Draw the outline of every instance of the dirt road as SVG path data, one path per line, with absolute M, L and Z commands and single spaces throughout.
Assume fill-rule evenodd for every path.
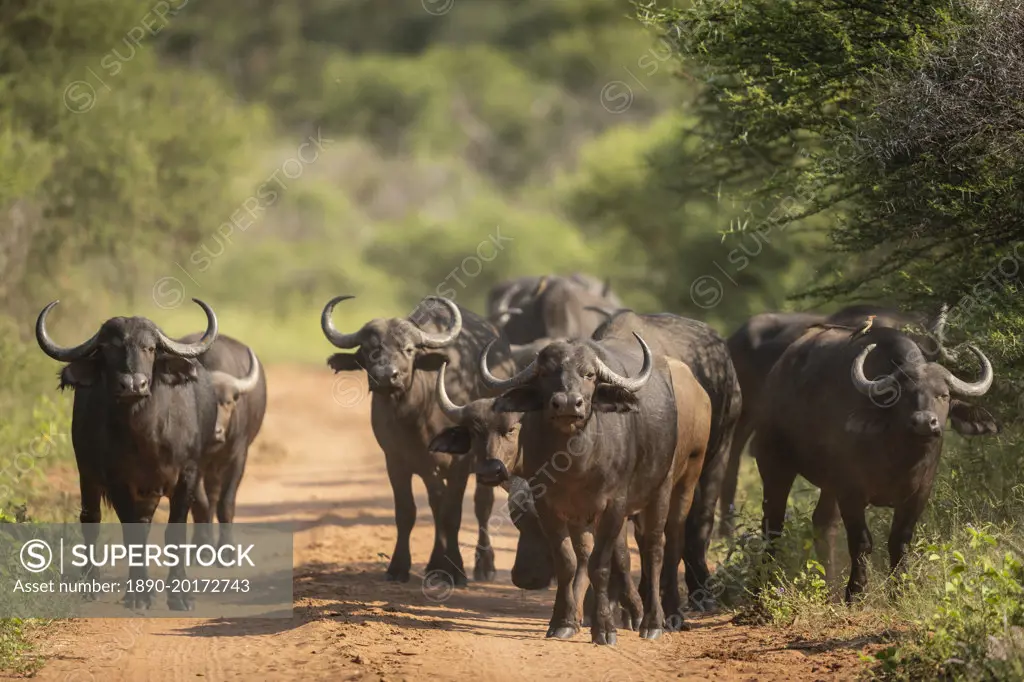
M 66 622 L 46 629 L 39 649 L 50 658 L 36 678 L 64 682 L 190 680 L 531 680 L 548 679 L 606 681 L 681 679 L 791 680 L 850 679 L 865 669 L 852 648 L 842 641 L 810 641 L 778 629 L 731 625 L 728 615 L 690 617 L 694 630 L 649 642 L 622 631 L 616 648 L 594 647 L 585 631 L 569 643 L 543 639 L 554 590 L 528 594 L 510 585 L 515 535 L 511 523 L 500 524 L 495 537 L 499 574 L 496 584 L 474 584 L 447 597 L 424 589 L 420 578 L 432 545 L 432 527 L 424 490 L 418 483 L 418 519 L 412 542 L 415 577 L 406 585 L 384 583 L 383 573 L 394 542 L 393 507 L 382 456 L 369 428 L 369 402 L 361 385 L 339 384 L 327 369 L 275 365 L 267 369 L 270 392 L 269 412 L 239 495 L 238 521 L 293 520 L 296 525 L 294 564 L 295 611 L 292 620 L 101 619 Z M 471 495 L 467 493 L 462 536 L 467 567 L 471 566 L 476 535 Z

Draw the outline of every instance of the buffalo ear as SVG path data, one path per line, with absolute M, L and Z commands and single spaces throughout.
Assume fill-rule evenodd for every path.
M 154 377 L 165 384 L 172 385 L 183 384 L 197 380 L 200 364 L 197 360 L 173 355 L 159 355 L 154 363 Z
M 59 390 L 89 386 L 93 385 L 99 378 L 102 368 L 102 361 L 98 358 L 75 360 L 63 368 L 58 374 L 60 381 L 58 386 Z
M 985 409 L 957 399 L 952 399 L 950 404 L 949 417 L 955 431 L 964 436 L 972 436 L 988 434 L 998 434 L 1001 427 L 992 414 Z
M 872 435 L 881 433 L 886 430 L 887 426 L 885 419 L 886 414 L 877 408 L 871 409 L 864 408 L 855 410 L 849 414 L 845 427 L 847 432 L 862 435 Z
M 455 455 L 463 455 L 469 453 L 471 446 L 471 433 L 467 428 L 460 426 L 448 428 L 442 431 L 434 437 L 428 446 L 428 450 L 434 452 L 442 452 Z
M 639 400 L 634 392 L 620 387 L 608 384 L 599 384 L 595 390 L 592 400 L 592 408 L 600 412 L 633 412 L 639 410 Z
M 347 371 L 355 371 L 364 369 L 359 362 L 357 354 L 349 353 L 337 353 L 330 356 L 327 361 L 328 366 L 336 372 Z
M 441 367 L 444 363 L 449 362 L 449 356 L 444 350 L 429 350 L 427 351 L 420 351 L 416 356 L 414 363 L 414 369 L 422 371 L 439 371 Z
M 538 411 L 543 409 L 543 401 L 539 393 L 532 387 L 527 386 L 510 389 L 495 400 L 492 408 L 494 412 L 515 413 Z

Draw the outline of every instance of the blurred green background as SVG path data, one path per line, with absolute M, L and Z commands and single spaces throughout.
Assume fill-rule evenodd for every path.
M 0 468 L 39 436 L 41 413 L 65 420 L 69 397 L 55 394 L 57 365 L 36 349 L 32 333 L 35 316 L 48 301 L 62 300 L 50 318 L 54 337 L 67 345 L 86 338 L 111 315 L 149 316 L 171 334 L 191 333 L 204 323 L 192 296 L 214 305 L 224 332 L 250 343 L 265 360 L 321 363 L 331 350 L 318 328 L 324 301 L 341 292 L 358 296 L 335 313 L 339 325 L 357 326 L 370 317 L 404 315 L 425 295 L 441 292 L 480 312 L 492 284 L 515 275 L 583 271 L 606 277 L 628 305 L 642 311 L 669 310 L 711 321 L 725 334 L 751 312 L 787 306 L 784 296 L 807 272 L 798 238 L 770 246 L 751 241 L 746 251 L 759 254 L 756 265 L 739 272 L 728 260 L 739 242 L 722 243 L 736 205 L 701 186 L 680 190 L 678 173 L 662 174 L 656 159 L 669 150 L 676 161 L 699 148 L 688 106 L 699 86 L 680 75 L 670 45 L 643 26 L 626 0 L 523 1 L 307 0 L 292 3 L 107 0 L 41 3 L 15 0 L 0 5 L 0 274 Z M 704 308 L 692 304 L 690 282 L 704 274 L 716 275 L 724 286 L 721 302 Z M 714 268 L 712 260 L 728 270 L 735 286 Z
M 479 312 L 493 283 L 518 275 L 582 271 L 608 278 L 627 305 L 641 312 L 669 311 L 707 321 L 726 336 L 750 315 L 767 310 L 837 307 L 842 299 L 890 300 L 931 312 L 940 300 L 956 305 L 955 335 L 977 340 L 997 365 L 997 383 L 985 406 L 994 406 L 1006 431 L 983 442 L 951 437 L 918 548 L 955 578 L 922 570 L 918 605 L 893 614 L 879 596 L 873 607 L 942 646 L 880 658 L 882 668 L 933 677 L 965 641 L 982 661 L 991 636 L 1024 623 L 1024 570 L 999 558 L 1020 555 L 1016 521 L 1024 508 L 1018 413 L 1024 308 L 1018 271 L 978 284 L 1022 235 L 1019 192 L 1024 64 L 1005 60 L 1024 39 L 1024 14 L 988 15 L 984 0 L 863 2 L 836 0 L 665 0 L 655 7 L 622 0 L 233 0 L 8 0 L 0 4 L 0 514 L 28 500 L 70 459 L 68 395 L 56 394 L 58 365 L 40 353 L 31 334 L 37 313 L 51 299 L 62 301 L 49 320 L 58 343 L 77 344 L 113 315 L 143 315 L 177 336 L 202 328 L 203 315 L 188 299 L 199 296 L 217 310 L 223 332 L 251 344 L 265 361 L 322 363 L 332 350 L 319 331 L 320 308 L 334 294 L 355 294 L 334 316 L 339 326 L 355 327 L 371 317 L 405 315 L 425 294 L 442 293 Z M 827 600 L 808 570 L 810 526 L 800 502 L 791 535 L 789 595 L 773 606 L 776 620 L 803 614 L 823 622 Z M 759 482 L 747 460 L 739 500 L 746 528 L 759 523 Z M 21 641 L 0 631 L 0 662 Z M 744 552 L 726 543 L 718 554 L 728 566 Z M 797 210 L 779 220 L 776 210 L 795 196 Z M 885 538 L 887 523 L 874 515 L 875 538 Z M 977 593 L 985 594 L 985 613 L 971 611 Z M 1024 646 L 1011 659 L 1024 675 Z

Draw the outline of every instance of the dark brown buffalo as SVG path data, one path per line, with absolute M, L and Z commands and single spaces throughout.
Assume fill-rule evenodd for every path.
M 442 366 L 436 389 L 438 403 L 455 426 L 446 429 L 436 436 L 429 446 L 430 450 L 468 457 L 474 464 L 477 481 L 490 485 L 501 485 L 508 492 L 507 509 L 509 517 L 519 532 L 519 541 L 511 574 L 513 584 L 523 589 L 535 590 L 549 587 L 554 571 L 553 560 L 535 509 L 531 489 L 536 482 L 523 479 L 523 462 L 518 438 L 522 414 L 499 412 L 493 409 L 495 398 L 477 399 L 464 406 L 454 404 L 445 391 Z M 616 547 L 613 577 L 622 587 L 620 599 L 624 612 L 619 617 L 619 625 L 632 630 L 639 628 L 643 612 L 642 603 L 630 576 L 630 557 L 623 530 Z M 585 627 L 589 625 L 589 614 L 584 605 L 584 595 L 591 596 L 586 569 L 593 546 L 592 533 L 580 529 L 571 537 L 577 558 L 577 570 L 573 583 L 573 589 L 579 611 L 578 616 Z M 530 582 L 540 578 L 544 583 Z
M 945 318 L 945 307 L 933 318 L 872 304 L 859 304 L 846 307 L 829 316 L 812 313 L 763 313 L 752 317 L 730 336 L 727 342 L 743 394 L 743 410 L 732 441 L 719 504 L 721 516 L 719 534 L 724 537 L 732 536 L 735 512 L 734 505 L 742 453 L 753 431 L 753 416 L 765 381 L 773 366 L 789 345 L 813 325 L 842 325 L 854 329 L 862 327 L 869 316 L 874 316 L 872 327 L 915 328 L 920 331 L 911 335 L 919 344 L 928 359 L 948 358 L 948 354 L 943 345 Z
M 593 332 L 607 317 L 600 311 L 618 309 L 622 304 L 605 283 L 598 291 L 595 286 L 596 281 L 581 275 L 574 275 L 569 277 L 547 276 L 536 278 L 522 278 L 497 286 L 489 296 L 489 317 L 502 331 L 511 344 L 528 344 L 542 338 L 589 338 Z
M 237 491 L 244 474 L 249 448 L 261 429 L 267 405 L 267 389 L 265 376 L 254 352 L 247 345 L 221 334 L 208 351 L 197 358 L 209 372 L 217 403 L 217 419 L 211 444 L 204 457 L 200 471 L 201 479 L 192 508 L 194 518 L 211 518 L 211 512 L 215 510 L 219 525 L 218 547 L 232 544 L 231 526 L 235 513 Z M 183 337 L 182 342 L 195 343 L 199 338 L 198 333 Z M 198 537 L 212 539 L 212 528 L 205 528 Z
M 714 600 L 706 588 L 710 575 L 706 557 L 714 525 L 716 507 L 725 474 L 734 430 L 742 412 L 744 401 L 726 342 L 710 326 L 698 321 L 670 314 L 638 314 L 628 310 L 620 310 L 595 331 L 594 339 L 623 338 L 634 332 L 640 334 L 657 354 L 676 359 L 690 367 L 698 381 L 711 399 L 712 421 L 707 453 L 691 509 L 686 522 L 684 556 L 686 569 L 685 575 L 691 607 L 701 609 L 714 607 Z
M 168 546 L 185 543 L 188 513 L 200 474 L 199 465 L 213 438 L 217 409 L 209 374 L 196 358 L 208 350 L 217 339 L 218 327 L 214 311 L 203 302 L 193 299 L 207 314 L 207 330 L 196 343 L 181 343 L 165 335 L 155 323 L 143 317 L 116 317 L 106 321 L 90 339 L 75 347 L 60 347 L 47 335 L 46 318 L 58 301 L 46 305 L 36 321 L 36 336 L 39 347 L 51 358 L 68 364 L 60 371 L 60 388 L 74 388 L 72 439 L 79 474 L 82 503 L 80 519 L 86 544 L 92 547 L 98 536 L 104 499 L 112 505 L 123 527 L 125 544 L 145 544 L 151 519 L 162 497 L 169 497 L 170 511 L 165 539 Z M 176 580 L 187 578 L 182 561 L 169 570 L 167 604 L 171 610 L 193 610 L 195 600 L 191 593 L 169 590 Z M 125 595 L 125 605 L 131 608 L 150 608 L 153 594 L 141 591 Z M 145 566 L 130 566 L 130 579 L 146 581 L 148 574 Z
M 893 571 L 899 569 L 916 524 L 929 499 L 942 447 L 944 425 L 948 417 L 956 431 L 966 436 L 997 432 L 998 426 L 989 413 L 958 398 L 983 396 L 993 383 L 992 365 L 978 349 L 969 347 L 982 366 L 982 377 L 974 382 L 962 381 L 936 362 L 928 362 L 915 339 L 898 330 L 882 327 L 861 335 L 838 329 L 810 329 L 785 350 L 767 377 L 756 418 L 752 448 L 764 486 L 763 532 L 772 539 L 782 532 L 788 494 L 797 474 L 822 489 L 814 517 L 818 553 L 830 578 L 834 570 L 831 548 L 840 514 L 847 531 L 852 568 L 846 594 L 848 601 L 865 589 L 866 557 L 873 545 L 865 519 L 865 508 L 870 505 L 895 508 L 889 539 L 890 564 Z
M 428 450 L 428 445 L 437 434 L 452 424 L 433 398 L 438 369 L 448 362 L 447 390 L 454 398 L 465 402 L 495 394 L 481 382 L 477 360 L 488 343 L 497 342 L 492 359 L 507 375 L 515 371 L 505 341 L 498 337 L 492 324 L 443 297 L 428 297 L 406 318 L 373 319 L 351 334 L 337 331 L 330 318 L 336 303 L 352 297 L 339 295 L 324 307 L 321 326 L 327 339 L 338 348 L 358 348 L 356 353 L 331 355 L 327 364 L 336 371 L 366 371 L 372 396 L 371 421 L 374 434 L 383 451 L 394 498 L 398 537 L 387 572 L 387 580 L 408 582 L 411 563 L 409 540 L 417 513 L 412 490 L 412 477 L 417 474 L 425 483 L 435 524 L 435 543 L 426 571 L 460 586 L 467 582 L 458 540 L 464 492 L 472 469 L 470 460 Z M 474 580 L 492 580 L 495 574 L 494 555 L 487 527 L 494 500 L 493 487 L 477 484 L 474 500 L 479 529 Z
M 551 468 L 550 483 L 533 492 L 533 503 L 555 560 L 558 587 L 548 637 L 570 638 L 579 630 L 577 595 L 573 589 L 578 568 L 572 538 L 592 531 L 594 542 L 587 572 L 596 598 L 591 620 L 592 642 L 614 645 L 616 637 L 611 605 L 619 596 L 610 579 L 618 548 L 623 545 L 622 531 L 627 515 L 639 514 L 644 574 L 653 576 L 645 585 L 641 638 L 659 638 L 666 626 L 661 586 L 668 534 L 668 552 L 676 552 L 686 514 L 679 511 L 684 496 L 676 474 L 685 468 L 677 466 L 677 418 L 695 425 L 708 410 L 707 403 L 687 405 L 683 414 L 678 416 L 672 376 L 664 357 L 656 358 L 640 336 L 633 333 L 641 351 L 624 339 L 609 336 L 601 341 L 556 342 L 543 349 L 533 364 L 504 382 L 484 373 L 489 384 L 506 390 L 493 406 L 495 411 L 523 413 L 519 434 L 524 475 L 528 480 Z M 702 457 L 708 443 L 706 433 L 680 445 L 685 457 Z M 671 607 L 678 602 L 678 591 L 665 584 L 664 597 Z M 626 370 L 634 368 L 641 365 L 634 378 L 626 378 Z M 668 563 L 678 566 L 678 556 L 668 555 Z M 687 390 L 686 397 L 700 395 Z

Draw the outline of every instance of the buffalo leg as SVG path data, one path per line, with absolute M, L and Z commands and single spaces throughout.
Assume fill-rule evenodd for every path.
M 728 538 L 734 534 L 735 515 L 735 500 L 738 483 L 738 478 L 742 460 L 742 452 L 753 430 L 752 419 L 748 414 L 749 410 L 744 410 L 737 425 L 729 448 L 728 459 L 719 498 L 720 516 L 719 537 Z
M 607 506 L 601 515 L 595 536 L 594 549 L 589 564 L 589 577 L 594 589 L 595 603 L 594 610 L 591 616 L 591 628 L 592 642 L 601 645 L 614 645 L 617 639 L 614 621 L 612 617 L 609 590 L 612 563 L 616 545 L 625 521 L 625 512 L 621 501 L 615 501 Z
M 592 591 L 590 587 L 587 571 L 594 544 L 593 530 L 592 526 L 570 527 L 570 535 L 576 559 L 576 568 L 573 583 L 573 590 L 574 600 L 577 606 L 577 619 L 585 626 L 590 624 L 590 614 L 586 612 L 587 607 L 591 607 Z
M 80 516 L 84 542 L 91 553 L 99 534 L 98 524 L 102 521 L 102 488 L 90 477 L 83 475 L 80 478 L 80 486 L 82 505 Z M 91 563 L 87 563 L 83 572 L 83 579 L 88 580 L 98 577 L 98 570 Z M 86 599 L 95 599 L 95 594 L 87 593 Z
M 110 500 L 122 525 L 123 540 L 125 545 L 145 545 L 148 539 L 149 525 L 159 502 L 159 496 L 148 495 L 136 498 L 127 486 L 119 485 L 110 490 Z M 148 576 L 147 566 L 130 566 L 129 571 L 130 590 L 126 592 L 124 603 L 126 607 L 136 609 L 149 609 L 152 605 L 152 591 L 147 584 Z
M 468 577 L 465 571 L 459 538 L 459 533 L 461 525 L 463 501 L 470 473 L 470 458 L 464 458 L 464 463 L 460 462 L 449 476 L 442 499 L 442 514 L 440 520 L 443 528 L 445 570 L 452 574 L 455 584 L 462 586 L 468 584 Z
M 642 600 L 632 579 L 631 572 L 631 561 L 627 540 L 626 524 L 624 524 L 619 540 L 616 544 L 612 567 L 611 582 L 619 596 L 619 608 L 613 607 L 613 613 L 617 613 L 616 626 L 633 631 L 638 630 L 643 616 L 643 607 Z M 583 627 L 590 627 L 591 621 L 590 616 L 594 608 L 594 593 L 586 572 L 577 568 L 576 587 L 577 600 L 582 589 L 579 585 L 586 585 L 586 590 L 582 600 L 581 616 Z M 590 533 L 590 545 L 583 566 L 589 565 L 589 557 L 592 552 L 593 537 Z M 577 565 L 579 568 L 581 559 L 577 553 Z
M 685 630 L 689 629 L 684 620 L 683 609 L 680 603 L 678 574 L 685 540 L 685 523 L 687 512 L 692 500 L 685 489 L 677 489 L 674 493 L 665 526 L 665 555 L 661 577 L 661 592 L 662 606 L 666 619 L 666 626 L 670 631 Z
M 474 581 L 489 582 L 496 578 L 495 555 L 490 536 L 489 525 L 494 503 L 494 488 L 477 482 L 475 486 L 474 497 L 474 509 L 479 528 L 478 539 L 474 563 Z
M 868 556 L 872 549 L 872 539 L 866 521 L 865 514 L 866 502 L 861 499 L 846 497 L 839 497 L 839 507 L 848 537 L 848 545 L 851 561 L 851 572 L 846 591 L 846 599 L 848 603 L 854 601 L 866 588 Z
M 662 574 L 665 558 L 665 535 L 666 523 L 672 502 L 673 485 L 667 480 L 642 513 L 643 521 L 643 543 L 640 548 L 648 578 L 643 595 L 644 614 L 640 629 L 640 637 L 646 639 L 656 639 L 664 634 L 665 624 L 665 613 L 663 609 L 661 590 Z
M 900 506 L 895 509 L 888 542 L 888 549 L 890 557 L 890 568 L 891 576 L 894 580 L 894 586 L 898 585 L 898 580 L 901 576 L 905 567 L 905 558 L 907 549 L 913 538 L 914 531 L 918 520 L 924 508 L 924 503 L 927 499 L 927 494 L 919 494 L 906 504 Z M 894 591 L 891 596 L 896 596 Z
M 198 477 L 198 468 L 195 462 L 189 462 L 183 469 L 178 482 L 170 498 L 168 523 L 165 533 L 165 546 L 185 544 L 187 539 L 187 521 L 189 509 L 192 504 Z M 180 589 L 181 583 L 187 580 L 183 557 L 179 556 L 179 561 L 169 569 L 167 580 L 168 595 L 167 599 L 168 609 L 175 611 L 189 611 L 195 609 L 195 598 L 191 592 Z M 175 590 L 176 585 L 179 589 Z
M 823 488 L 820 493 L 819 499 L 812 516 L 812 521 L 814 532 L 815 553 L 825 570 L 825 577 L 827 585 L 832 586 L 836 576 L 835 547 L 835 541 L 838 530 L 839 510 L 835 495 L 832 491 Z
M 192 515 L 195 526 L 194 541 L 195 545 L 213 544 L 213 527 L 211 510 L 215 508 L 206 489 L 206 479 L 202 478 L 195 487 L 195 493 L 191 508 Z
M 627 540 L 626 524 L 623 524 L 613 557 L 612 580 L 621 580 L 620 602 L 621 606 L 621 627 L 632 631 L 640 628 L 644 612 L 641 598 L 633 581 L 631 573 L 631 560 Z
M 411 565 L 410 537 L 416 518 L 416 506 L 412 488 L 412 472 L 387 460 L 387 470 L 394 498 L 397 536 L 395 547 L 385 576 L 388 581 L 408 582 Z
M 573 582 L 576 572 L 576 555 L 566 522 L 547 509 L 543 497 L 536 500 L 537 512 L 550 548 L 555 570 L 557 586 L 553 611 L 546 637 L 561 639 L 571 639 L 579 630 L 578 612 L 573 587 Z
M 232 457 L 216 501 L 216 510 L 218 522 L 218 547 L 233 544 L 232 526 L 235 513 L 237 493 L 241 481 L 243 477 L 247 458 L 247 446 L 242 446 Z
M 706 461 L 694 494 L 693 502 L 686 520 L 684 553 L 685 565 L 685 575 L 691 607 L 701 611 L 713 609 L 716 604 L 714 598 L 707 589 L 710 572 L 707 565 L 707 554 L 714 525 L 714 515 L 724 476 L 731 439 L 725 439 L 721 447 L 710 462 Z

